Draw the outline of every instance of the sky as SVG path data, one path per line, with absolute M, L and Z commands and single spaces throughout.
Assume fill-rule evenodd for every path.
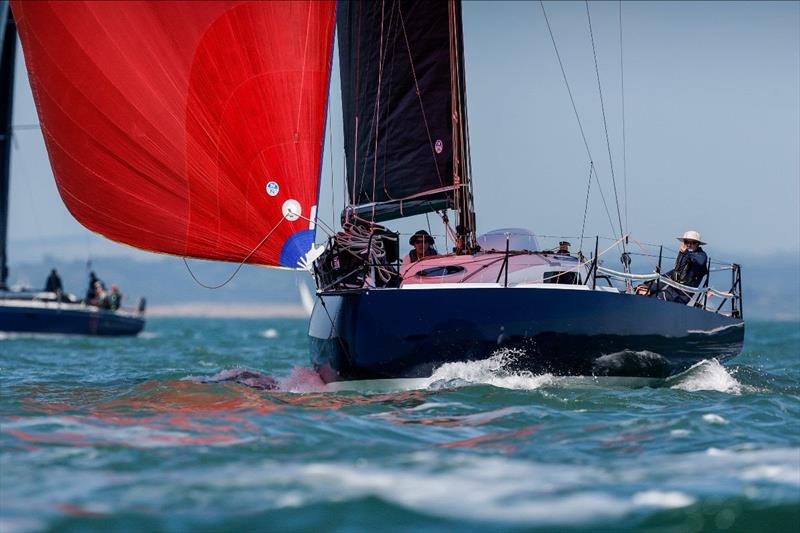
M 736 255 L 800 254 L 800 2 L 630 2 L 622 2 L 622 50 L 620 46 L 620 2 L 590 2 L 590 9 L 621 216 L 631 235 L 641 242 L 676 244 L 675 237 L 691 228 L 701 232 L 712 254 L 735 260 Z M 475 201 L 479 233 L 502 227 L 524 227 L 544 235 L 576 236 L 580 234 L 590 165 L 539 2 L 465 2 L 462 10 Z M 164 257 L 137 251 L 88 232 L 70 216 L 57 194 L 40 131 L 34 127 L 38 122 L 21 56 L 18 62 L 14 125 L 18 126 L 13 147 L 9 252 L 11 261 L 36 260 L 48 254 L 68 258 L 122 254 L 145 260 Z M 610 213 L 616 225 L 617 213 L 585 4 L 581 2 L 545 2 L 545 6 Z M 342 133 L 337 64 L 335 58 L 319 214 L 329 224 L 337 218 L 342 201 Z M 596 185 L 592 184 L 585 235 L 611 236 L 612 230 Z M 434 233 L 442 233 L 441 222 L 424 216 L 388 225 L 408 233 L 431 224 Z M 625 144 L 622 140 L 622 83 L 624 79 Z

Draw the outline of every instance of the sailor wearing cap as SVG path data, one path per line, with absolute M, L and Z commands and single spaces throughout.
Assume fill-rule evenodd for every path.
M 434 238 L 424 230 L 419 230 L 409 238 L 409 245 L 415 246 L 404 259 L 402 264 L 407 265 L 413 263 L 425 257 L 438 255 L 438 252 L 433 248 Z
M 567 241 L 563 241 L 559 242 L 559 247 L 555 254 L 556 255 L 569 256 L 570 252 L 569 247 L 572 245 Z

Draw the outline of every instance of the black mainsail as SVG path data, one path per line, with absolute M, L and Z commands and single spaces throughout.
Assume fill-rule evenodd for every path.
M 338 2 L 337 23 L 349 205 L 344 218 L 354 215 L 370 221 L 380 221 L 450 208 L 471 207 L 471 194 L 468 176 L 468 159 L 460 1 L 386 0 L 371 2 Z

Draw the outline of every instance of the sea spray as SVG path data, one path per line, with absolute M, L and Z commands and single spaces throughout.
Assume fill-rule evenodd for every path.
M 668 380 L 668 383 L 672 389 L 684 390 L 689 392 L 704 391 L 715 391 L 737 395 L 742 393 L 745 389 L 721 363 L 715 359 L 711 360 L 704 360 L 694 365 L 684 372 Z
M 451 384 L 462 382 L 473 384 L 485 384 L 508 389 L 534 390 L 553 383 L 554 377 L 550 374 L 535 375 L 527 371 L 509 371 L 516 359 L 524 354 L 520 351 L 515 349 L 502 349 L 497 351 L 489 358 L 477 361 L 459 362 L 446 363 L 435 370 L 429 381 L 431 386 L 439 384 Z

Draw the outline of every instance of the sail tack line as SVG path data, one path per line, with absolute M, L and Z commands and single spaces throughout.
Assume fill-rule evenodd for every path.
M 246 255 L 227 279 L 218 285 L 208 285 L 202 282 L 197 278 L 187 262 L 186 257 L 182 257 L 183 262 L 194 281 L 203 288 L 215 290 L 223 287 L 233 280 L 244 265 L 269 238 L 286 218 L 286 213 L 275 225 L 250 252 Z

